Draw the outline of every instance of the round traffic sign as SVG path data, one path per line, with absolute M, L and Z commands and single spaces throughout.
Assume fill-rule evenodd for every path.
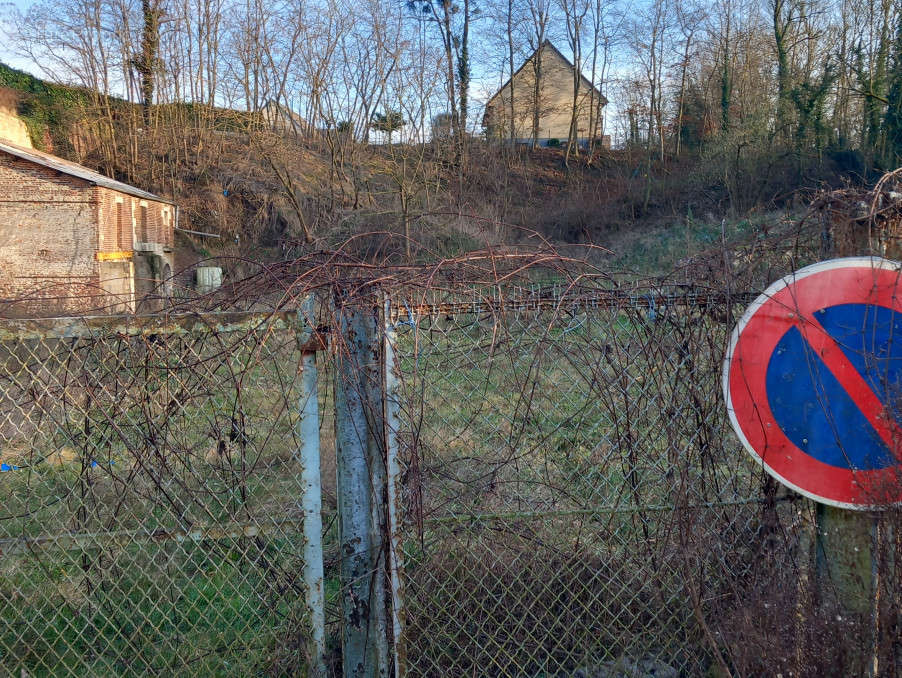
M 773 284 L 751 304 L 732 334 L 723 369 L 723 387 L 730 421 L 744 446 L 776 479 L 814 500 L 845 508 L 870 509 L 902 502 L 902 279 L 902 265 L 879 258 L 862 257 L 832 260 L 808 266 Z

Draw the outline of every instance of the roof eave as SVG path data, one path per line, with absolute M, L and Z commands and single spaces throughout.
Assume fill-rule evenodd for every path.
M 145 200 L 172 205 L 177 204 L 173 201 L 102 175 L 87 168 L 77 167 L 84 170 L 87 176 L 73 168 L 67 167 L 68 164 L 74 164 L 59 158 L 59 163 L 52 162 L 30 149 L 22 148 L 7 142 L 0 141 L 0 151 L 17 158 L 36 164 L 64 175 L 76 178 L 90 185 L 104 188 Z M 89 175 L 98 175 L 99 179 Z

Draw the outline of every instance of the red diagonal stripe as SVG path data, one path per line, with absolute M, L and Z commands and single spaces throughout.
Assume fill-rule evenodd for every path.
M 902 438 L 902 430 L 870 386 L 846 356 L 838 343 L 811 314 L 801 314 L 799 328 L 805 340 L 820 358 L 881 438 L 896 459 L 900 458 L 898 448 Z

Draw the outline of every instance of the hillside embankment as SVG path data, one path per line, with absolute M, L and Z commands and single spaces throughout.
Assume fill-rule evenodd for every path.
M 828 151 L 812 157 L 763 148 L 729 149 L 710 144 L 702 151 L 677 158 L 651 158 L 644 147 L 587 152 L 566 164 L 561 149 L 505 148 L 471 136 L 462 145 L 443 138 L 423 144 L 371 145 L 333 129 L 299 130 L 257 114 L 185 104 L 158 105 L 149 109 L 90 91 L 50 84 L 19 71 L 0 65 L 3 100 L 25 125 L 33 145 L 178 201 L 182 228 L 211 235 L 178 234 L 179 261 L 187 264 L 210 255 L 274 261 L 312 249 L 343 247 L 354 255 L 375 261 L 421 260 L 452 255 L 469 249 L 544 240 L 559 246 L 593 244 L 605 265 L 656 272 L 726 236 L 769 227 L 806 204 L 813 191 L 869 181 L 868 170 L 854 151 Z

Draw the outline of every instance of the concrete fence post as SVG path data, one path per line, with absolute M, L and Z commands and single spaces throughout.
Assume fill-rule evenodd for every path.
M 403 652 L 399 649 L 401 633 L 400 536 L 398 531 L 400 466 L 398 460 L 398 383 L 393 351 L 394 337 L 386 302 L 375 295 L 364 300 L 348 300 L 337 294 L 334 300 L 334 314 L 336 327 L 335 412 L 337 459 L 337 484 L 340 534 L 343 674 L 345 678 L 389 678 L 393 664 L 396 678 L 403 675 Z
M 367 310 L 360 307 L 358 302 L 345 303 L 346 299 L 338 292 L 334 300 L 334 322 L 336 326 L 335 385 L 335 427 L 337 462 L 337 486 L 339 521 L 339 537 L 342 622 L 342 652 L 343 674 L 345 678 L 374 678 L 377 674 L 374 647 L 370 634 L 373 612 L 372 585 L 375 572 L 373 521 L 373 487 L 369 465 L 369 433 L 366 407 L 368 399 L 365 372 L 373 333 Z
M 399 455 L 400 395 L 399 367 L 396 362 L 395 346 L 396 338 L 395 326 L 391 319 L 390 301 L 386 298 L 383 303 L 383 382 L 384 396 L 383 400 L 384 414 L 383 419 L 387 477 L 386 492 L 389 579 L 391 591 L 393 658 L 395 678 L 404 678 L 406 663 L 403 633 L 403 598 L 401 574 L 403 566 L 403 555 L 401 539 L 401 469 Z
M 384 392 L 381 336 L 384 330 L 380 305 L 375 300 L 366 307 L 366 344 L 364 354 L 366 362 L 361 373 L 365 384 L 367 425 L 367 456 L 371 488 L 371 527 L 373 538 L 373 568 L 371 582 L 371 604 L 370 637 L 373 651 L 374 675 L 380 678 L 388 678 L 390 669 L 389 650 L 390 636 L 388 622 L 389 605 L 387 595 L 388 554 L 386 492 L 387 481 L 384 430 Z

